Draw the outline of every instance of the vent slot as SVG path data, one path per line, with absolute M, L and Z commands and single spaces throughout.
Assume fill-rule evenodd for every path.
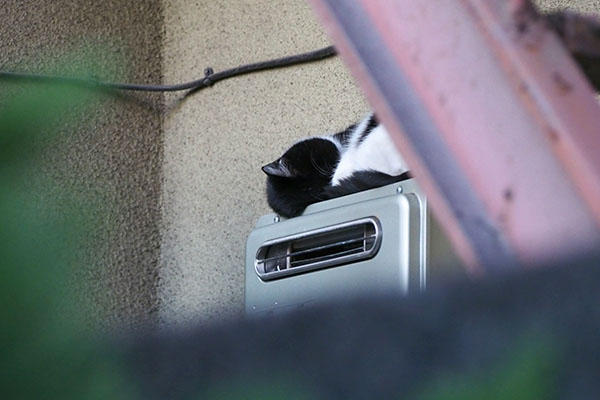
M 343 265 L 373 257 L 378 251 L 381 241 L 381 228 L 378 220 L 374 216 L 314 230 L 269 241 L 263 244 L 257 251 L 255 262 L 255 268 L 258 275 L 262 280 L 269 280 L 298 274 L 323 268 Z

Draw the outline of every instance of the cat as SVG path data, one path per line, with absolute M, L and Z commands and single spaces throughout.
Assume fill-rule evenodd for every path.
M 331 135 L 307 138 L 294 144 L 278 159 L 262 167 L 267 177 L 267 201 L 271 208 L 279 215 L 290 218 L 300 215 L 308 205 L 318 202 L 402 181 L 411 177 L 406 164 L 396 149 L 383 125 L 379 122 L 374 114 L 369 114 L 359 123 L 350 126 L 344 131 Z

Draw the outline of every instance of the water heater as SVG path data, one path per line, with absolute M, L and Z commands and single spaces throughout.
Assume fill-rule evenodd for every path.
M 427 282 L 429 259 L 429 216 L 426 197 L 412 179 L 402 182 L 310 205 L 301 216 L 289 219 L 281 218 L 275 214 L 268 214 L 260 218 L 248 238 L 246 247 L 245 288 L 245 306 L 247 315 L 261 315 L 282 312 L 332 299 L 377 292 L 390 292 L 403 294 L 423 290 Z

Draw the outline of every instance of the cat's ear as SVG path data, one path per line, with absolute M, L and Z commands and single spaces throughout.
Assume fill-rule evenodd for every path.
M 283 163 L 281 159 L 279 159 L 262 167 L 263 172 L 270 176 L 274 176 L 281 177 L 290 178 L 294 176 L 288 167 Z

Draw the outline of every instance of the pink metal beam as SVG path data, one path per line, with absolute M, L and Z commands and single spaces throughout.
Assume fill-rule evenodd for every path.
M 401 0 L 310 0 L 339 52 L 389 131 L 429 197 L 434 211 L 446 229 L 458 252 L 473 271 L 535 264 L 595 248 L 600 244 L 600 156 L 600 112 L 591 88 L 557 37 L 526 0 L 465 0 L 443 1 Z

